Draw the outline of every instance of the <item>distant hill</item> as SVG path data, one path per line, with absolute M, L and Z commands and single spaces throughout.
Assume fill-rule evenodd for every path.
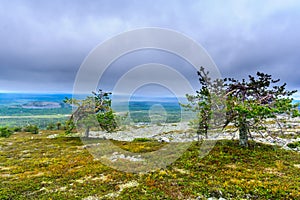
M 58 108 L 62 108 L 61 107 L 60 103 L 56 102 L 40 101 L 33 101 L 35 102 L 30 102 L 22 105 L 22 108 L 40 109 Z
M 13 105 L 23 105 L 32 102 L 56 102 L 61 103 L 65 97 L 72 97 L 72 94 L 41 94 L 13 93 L 0 93 L 0 105 L 6 105 L 4 106 Z

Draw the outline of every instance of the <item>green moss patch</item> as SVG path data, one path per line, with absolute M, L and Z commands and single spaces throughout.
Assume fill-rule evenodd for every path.
M 297 142 L 290 143 L 286 145 L 291 148 L 295 148 L 299 147 L 300 149 L 300 141 L 295 141 Z
M 218 142 L 211 152 L 204 158 L 199 158 L 199 146 L 195 143 L 175 162 L 166 168 L 142 174 L 134 174 L 118 171 L 104 165 L 91 156 L 78 137 L 65 137 L 59 132 L 43 131 L 36 135 L 28 133 L 17 133 L 8 138 L 0 138 L 0 199 L 85 199 L 91 198 L 108 199 L 205 199 L 209 197 L 221 197 L 231 199 L 300 199 L 300 154 L 292 151 L 283 150 L 278 147 L 255 143 L 251 143 L 250 149 L 239 148 L 238 141 L 223 140 Z M 133 152 L 143 152 L 156 150 L 162 148 L 163 144 L 153 141 L 141 141 L 129 142 L 111 141 L 116 145 Z M 46 138 L 52 134 L 57 134 L 61 137 L 51 138 Z

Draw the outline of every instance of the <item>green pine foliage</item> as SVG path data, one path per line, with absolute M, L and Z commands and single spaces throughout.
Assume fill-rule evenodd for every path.
M 93 96 L 89 96 L 82 100 L 65 98 L 64 103 L 73 105 L 76 109 L 72 114 L 70 118 L 66 123 L 66 133 L 70 133 L 75 127 L 80 130 L 81 129 L 85 129 L 85 137 L 89 137 L 89 132 L 92 128 L 97 129 L 99 126 L 103 130 L 110 132 L 114 131 L 117 127 L 116 117 L 111 107 L 111 93 L 107 92 L 103 92 L 101 89 L 97 92 L 92 92 Z M 75 125 L 74 120 L 76 123 Z
M 196 95 L 186 95 L 189 102 L 185 107 L 197 112 L 196 124 L 198 124 L 197 129 L 197 134 L 203 134 L 207 137 L 208 128 L 213 129 L 222 124 L 223 129 L 230 124 L 236 127 L 239 132 L 240 145 L 247 147 L 248 145 L 248 138 L 251 137 L 251 130 L 260 131 L 258 130 L 267 129 L 264 123 L 267 119 L 276 118 L 280 115 L 295 117 L 299 116 L 298 105 L 292 103 L 293 99 L 291 97 L 296 91 L 288 91 L 286 88 L 286 83 L 278 86 L 279 79 L 274 80 L 271 75 L 259 72 L 258 71 L 255 77 L 250 75 L 248 80 L 242 79 L 241 81 L 233 78 L 228 78 L 211 80 L 208 74 L 202 66 L 198 72 L 201 88 Z

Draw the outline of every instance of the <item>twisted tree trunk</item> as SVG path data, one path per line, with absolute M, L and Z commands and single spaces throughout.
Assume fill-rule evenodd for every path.
M 247 123 L 245 119 L 244 119 L 240 121 L 239 132 L 239 144 L 244 147 L 248 147 L 248 138 L 249 128 Z
M 87 126 L 85 132 L 85 137 L 88 138 L 89 138 L 89 134 L 90 128 L 91 127 Z

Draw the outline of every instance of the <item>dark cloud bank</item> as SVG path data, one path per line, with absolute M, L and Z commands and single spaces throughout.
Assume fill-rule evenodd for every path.
M 71 92 L 76 73 L 84 59 L 95 46 L 107 39 L 121 32 L 137 28 L 152 26 L 173 29 L 185 34 L 201 44 L 208 52 L 214 60 L 223 76 L 244 77 L 259 70 L 273 75 L 289 85 L 289 89 L 300 89 L 300 59 L 299 55 L 300 43 L 300 1 L 294 1 L 143 1 L 84 1 L 80 0 L 40 1 L 6 1 L 2 0 L 0 6 L 0 91 Z

